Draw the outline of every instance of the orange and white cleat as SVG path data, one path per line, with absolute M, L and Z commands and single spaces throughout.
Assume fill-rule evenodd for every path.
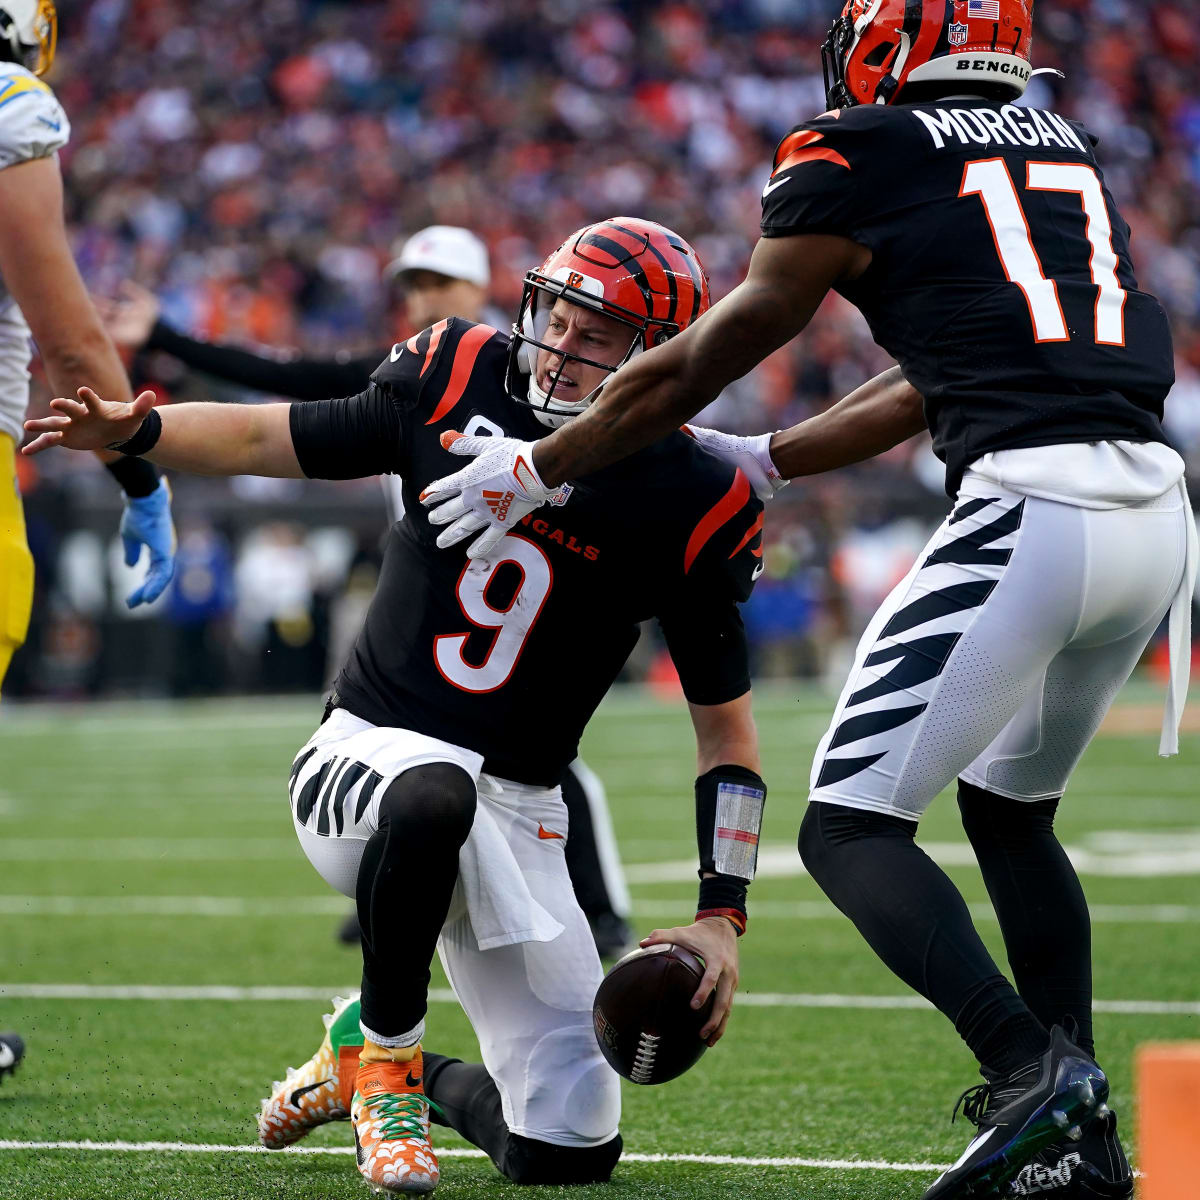
M 356 996 L 349 999 L 334 997 L 334 1012 L 323 1017 L 327 1031 L 316 1053 L 299 1069 L 288 1068 L 283 1081 L 274 1083 L 271 1096 L 263 1101 L 258 1121 L 259 1141 L 267 1149 L 281 1149 L 298 1141 L 315 1128 L 328 1122 L 348 1119 L 363 1038 L 359 1026 L 359 1000 Z
M 439 1165 L 429 1137 L 429 1103 L 423 1092 L 423 1067 L 420 1049 L 409 1061 L 364 1062 L 360 1064 L 351 1109 L 359 1170 L 376 1193 L 388 1195 L 431 1192 L 439 1181 Z

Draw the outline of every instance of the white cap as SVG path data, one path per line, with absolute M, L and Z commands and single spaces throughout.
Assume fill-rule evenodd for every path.
M 390 277 L 416 270 L 427 270 L 456 279 L 464 280 L 485 288 L 490 284 L 490 273 L 487 248 L 481 239 L 465 228 L 441 225 L 434 225 L 421 230 L 408 239 L 397 257 L 386 267 L 385 274 Z

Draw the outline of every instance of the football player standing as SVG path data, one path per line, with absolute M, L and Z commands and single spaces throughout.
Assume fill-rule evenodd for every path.
M 809 423 L 754 439 L 697 435 L 746 467 L 766 493 L 785 479 L 866 458 L 929 426 L 955 508 L 866 630 L 828 732 L 818 748 L 799 846 L 808 870 L 894 973 L 938 1006 L 978 1058 L 985 1083 L 964 1096 L 966 1115 L 979 1129 L 960 1159 L 927 1190 L 927 1200 L 1031 1191 L 1128 1197 L 1133 1189 L 1093 1044 L 1089 912 L 1077 877 L 1053 831 L 1055 812 L 1074 766 L 1161 620 L 1169 613 L 1173 661 L 1161 751 L 1173 754 L 1187 683 L 1196 535 L 1180 457 L 1166 444 L 1161 419 L 1174 368 L 1168 321 L 1157 300 L 1137 288 L 1126 225 L 1105 185 L 1087 129 L 1048 111 L 1014 106 L 1030 79 L 1031 0 L 852 0 L 834 23 L 823 51 L 830 110 L 785 137 L 762 195 L 762 232 L 745 281 L 684 335 L 628 364 L 579 419 L 539 443 L 459 443 L 476 461 L 428 492 L 448 542 L 481 531 L 468 553 L 492 554 L 501 535 L 565 481 L 604 467 L 679 424 L 804 327 L 830 288 L 854 302 L 900 368 Z M 935 795 L 957 778 L 960 811 L 999 918 L 1016 987 L 1005 978 L 979 939 L 958 890 L 913 841 L 918 820 Z M 488 493 L 505 497 L 500 511 L 484 503 Z
M 89 298 L 74 261 L 64 225 L 62 181 L 57 153 L 69 141 L 70 123 L 50 88 L 40 78 L 53 63 L 56 41 L 56 12 L 50 0 L 1 0 L 0 5 L 0 684 L 28 629 L 33 595 L 34 573 L 15 476 L 15 450 L 23 436 L 22 424 L 29 399 L 30 338 L 35 339 L 52 390 L 72 392 L 84 380 L 102 381 L 114 397 L 133 399 L 121 362 Z M 173 572 L 174 539 L 168 487 L 149 464 L 104 451 L 100 455 L 126 493 L 121 527 L 127 564 L 135 564 L 145 543 L 150 553 L 147 579 L 127 598 L 130 607 L 155 600 L 165 588 Z
M 415 495 L 454 463 L 445 446 L 456 423 L 475 436 L 537 438 L 580 415 L 620 364 L 683 331 L 708 305 L 708 282 L 692 247 L 661 225 L 622 218 L 581 229 L 528 277 L 513 335 L 452 317 L 393 347 L 363 392 L 350 398 L 288 405 L 181 404 L 159 413 L 147 392 L 131 405 L 105 402 L 89 389 L 51 402 L 55 415 L 26 423 L 39 436 L 28 453 L 58 442 L 81 450 L 109 444 L 199 473 L 351 478 L 396 473 L 404 479 L 406 518 L 391 528 L 378 590 L 321 725 L 293 763 L 289 787 L 297 836 L 314 866 L 331 885 L 357 900 L 364 946 L 361 1001 L 339 1006 L 317 1056 L 276 1088 L 259 1121 L 263 1143 L 284 1146 L 323 1121 L 352 1116 L 361 1172 L 372 1185 L 392 1192 L 425 1192 L 438 1182 L 438 1165 L 428 1139 L 430 1105 L 517 1182 L 565 1184 L 605 1181 L 620 1155 L 618 1080 L 597 1047 L 591 1016 L 601 963 L 563 862 L 569 822 L 558 784 L 591 714 L 620 672 L 644 620 L 657 617 L 684 687 L 697 737 L 696 819 L 701 875 L 696 921 L 647 939 L 685 944 L 707 964 L 694 1006 L 717 992 L 701 1036 L 715 1043 L 728 1021 L 765 797 L 751 712 L 746 637 L 737 608 L 762 570 L 762 508 L 745 476 L 674 430 L 633 460 L 561 489 L 546 516 L 531 517 L 486 563 L 468 567 L 437 549 L 437 533 Z M 472 1066 L 421 1051 L 434 944 L 480 1040 L 485 1066 Z
M 389 355 L 390 345 L 369 354 L 319 358 L 262 354 L 236 345 L 214 343 L 187 336 L 160 318 L 159 302 L 151 291 L 127 281 L 120 303 L 98 302 L 116 345 L 133 352 L 151 350 L 170 354 L 189 367 L 213 377 L 276 396 L 312 401 L 351 394 L 366 387 L 378 363 Z M 567 868 L 602 958 L 622 953 L 631 939 L 627 919 L 630 902 L 602 781 L 581 759 L 569 764 L 561 782 L 573 832 L 567 848 Z M 469 229 L 437 224 L 420 230 L 407 239 L 383 274 L 404 286 L 405 318 L 412 329 L 423 330 L 454 315 L 475 323 L 490 321 L 487 306 L 490 266 L 486 244 Z M 403 478 L 386 474 L 380 479 L 393 523 L 404 516 Z M 356 944 L 362 935 L 354 912 L 339 927 L 339 941 Z

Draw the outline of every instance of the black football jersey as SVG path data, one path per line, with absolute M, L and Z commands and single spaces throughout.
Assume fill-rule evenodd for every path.
M 356 645 L 335 683 L 336 703 L 376 725 L 405 727 L 483 754 L 487 772 L 522 782 L 553 785 L 574 756 L 587 720 L 620 672 L 638 637 L 638 622 L 657 617 L 690 702 L 713 705 L 735 699 L 750 688 L 746 646 L 737 604 L 746 599 L 762 567 L 762 506 L 744 477 L 678 432 L 629 459 L 573 483 L 564 504 L 542 506 L 513 529 L 486 570 L 472 569 L 459 547 L 441 551 L 418 497 L 425 486 L 465 465 L 439 445 L 443 431 L 534 439 L 551 432 L 505 391 L 508 339 L 489 327 L 453 318 L 394 348 L 361 396 L 292 406 L 291 429 L 300 464 L 309 477 L 340 478 L 395 472 L 403 477 L 406 514 L 389 532 L 380 581 Z
M 834 111 L 800 125 L 781 142 L 763 197 L 762 235 L 833 234 L 868 246 L 874 257 L 864 276 L 837 289 L 863 312 L 879 345 L 896 359 L 909 382 L 923 394 L 935 451 L 947 463 L 947 490 L 954 496 L 966 465 L 985 453 L 1002 449 L 1101 440 L 1162 441 L 1162 403 L 1173 381 L 1173 355 L 1167 319 L 1156 298 L 1139 290 L 1130 258 L 1128 226 L 1115 207 L 1093 153 L 1094 141 L 1083 127 L 1045 110 L 957 99 L 909 106 L 865 105 Z

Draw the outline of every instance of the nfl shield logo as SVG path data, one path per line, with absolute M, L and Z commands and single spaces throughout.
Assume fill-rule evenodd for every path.
M 964 23 L 953 23 L 949 26 L 948 39 L 950 44 L 954 46 L 962 46 L 967 42 L 968 34 L 968 26 Z

